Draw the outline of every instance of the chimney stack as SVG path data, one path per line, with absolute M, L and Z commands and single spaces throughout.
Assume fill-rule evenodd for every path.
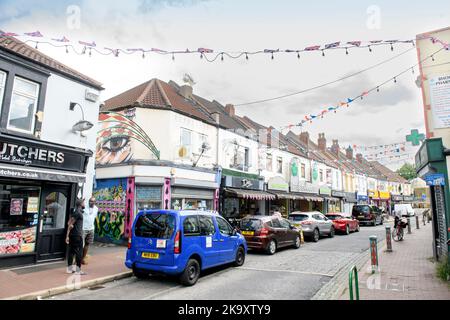
M 332 153 L 338 158 L 339 158 L 340 147 L 339 146 L 338 140 L 332 140 L 332 144 L 331 149 Z
M 318 142 L 318 146 L 319 150 L 324 151 L 326 150 L 326 143 L 325 134 L 323 133 L 319 133 Z
M 306 130 L 305 132 L 301 132 L 299 137 L 301 142 L 305 144 L 307 147 L 309 144 L 309 134 Z
M 226 113 L 232 117 L 236 116 L 235 115 L 235 109 L 233 104 L 227 104 L 225 107 L 225 109 Z
M 362 163 L 363 157 L 361 153 L 357 153 L 359 154 L 356 154 L 356 160 L 360 163 Z
M 353 158 L 353 150 L 350 145 L 346 150 L 346 157 L 350 160 L 354 159 Z
M 186 99 L 192 99 L 193 92 L 193 88 L 191 86 L 187 85 L 184 85 L 179 88 L 179 94 L 185 98 Z
M 217 125 L 218 124 L 220 123 L 220 114 L 218 112 L 214 112 L 211 114 L 214 119 Z

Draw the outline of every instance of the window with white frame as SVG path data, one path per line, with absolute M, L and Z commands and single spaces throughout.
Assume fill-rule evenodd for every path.
M 14 85 L 12 93 L 11 101 L 8 120 L 8 129 L 29 133 L 34 133 L 35 117 L 38 102 L 39 88 L 39 84 L 19 77 L 14 77 Z
M 280 173 L 281 175 L 283 166 L 283 161 L 282 157 L 277 157 L 277 173 Z
M 181 148 L 185 148 L 186 152 L 185 157 L 187 157 L 191 155 L 192 149 L 192 131 L 189 130 L 184 128 L 181 128 L 180 139 L 180 146 Z
M 319 171 L 320 182 L 324 182 L 324 176 L 323 171 L 321 168 Z
M 303 163 L 301 163 L 301 176 L 302 178 L 306 178 L 306 165 Z
M 6 73 L 2 71 L 0 71 L 0 113 L 2 109 L 2 108 L 4 92 L 4 89 L 6 81 Z
M 267 154 L 266 159 L 266 170 L 268 171 L 272 171 L 272 156 L 271 154 Z

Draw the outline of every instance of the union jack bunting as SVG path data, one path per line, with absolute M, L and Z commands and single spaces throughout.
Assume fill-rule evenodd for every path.
M 198 48 L 198 50 L 196 51 L 203 53 L 213 53 L 213 50 L 212 49 L 202 48 Z
M 347 44 L 359 47 L 361 45 L 361 41 L 351 41 L 347 42 Z
M 160 52 L 164 53 L 168 51 L 166 51 L 161 49 L 156 48 L 152 48 L 151 51 L 154 52 Z
M 0 32 L 0 36 L 11 37 L 19 36 L 18 34 L 11 32 Z
M 374 41 L 370 41 L 370 43 L 380 43 L 383 41 L 381 40 L 372 40 Z
M 320 49 L 320 45 L 318 45 L 314 46 L 307 47 L 303 50 L 310 51 L 318 50 Z
M 92 43 L 81 41 L 79 41 L 79 44 L 90 47 L 96 47 L 96 44 L 94 40 Z
M 43 35 L 38 31 L 35 32 L 25 33 L 24 33 L 25 35 L 33 37 L 43 37 Z
M 68 40 L 64 35 L 63 38 L 59 39 L 56 39 L 52 38 L 53 41 L 60 42 L 70 42 L 69 38 Z
M 325 49 L 328 49 L 338 47 L 340 44 L 340 42 L 336 42 L 328 44 L 325 45 Z

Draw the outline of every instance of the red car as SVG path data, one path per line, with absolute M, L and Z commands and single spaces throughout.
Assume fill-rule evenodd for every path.
M 351 232 L 359 232 L 360 228 L 359 225 L 359 221 L 355 219 L 350 216 L 345 216 L 341 214 L 343 213 L 329 213 L 325 215 L 329 219 L 333 221 L 333 224 L 336 231 L 337 232 L 345 233 L 347 235 Z

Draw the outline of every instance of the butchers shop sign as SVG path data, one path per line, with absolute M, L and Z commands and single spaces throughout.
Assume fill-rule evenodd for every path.
M 11 138 L 13 137 L 0 136 L 0 162 L 5 163 L 24 166 L 29 166 L 67 170 L 69 171 L 84 172 L 85 155 L 74 150 L 72 151 L 57 147 L 50 146 L 41 142 L 35 142 L 30 140 Z

